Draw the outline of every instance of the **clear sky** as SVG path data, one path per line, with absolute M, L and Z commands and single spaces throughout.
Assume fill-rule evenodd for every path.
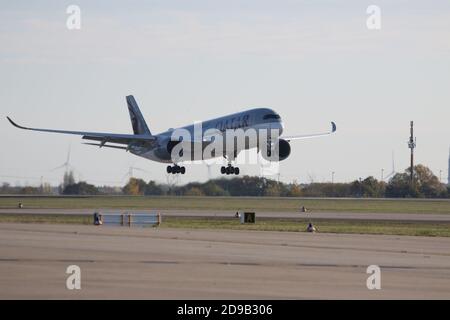
M 348 181 L 370 175 L 380 178 L 382 167 L 387 175 L 391 170 L 391 154 L 394 150 L 396 171 L 403 171 L 409 163 L 408 137 L 410 120 L 414 120 L 417 138 L 416 159 L 446 179 L 450 138 L 450 4 L 449 0 L 421 1 L 267 1 L 263 0 L 191 1 L 0 1 L 0 133 L 2 144 L 0 156 L 0 182 L 39 184 L 41 177 L 54 185 L 62 180 L 63 170 L 50 171 L 64 162 L 70 144 L 72 149 L 71 163 L 76 170 L 76 176 L 95 184 L 123 184 L 130 165 L 147 171 L 136 171 L 134 176 L 166 182 L 165 165 L 142 159 L 120 150 L 95 148 L 81 144 L 81 137 L 20 131 L 7 123 L 6 114 L 25 126 L 124 133 L 132 133 L 124 96 L 134 94 L 153 133 L 252 107 L 271 107 L 281 115 L 287 135 L 312 133 L 328 130 L 330 120 L 337 122 L 338 130 L 335 136 L 292 142 L 292 155 L 281 164 L 281 180 L 286 181 L 329 181 L 334 170 L 336 181 Z M 207 166 L 193 165 L 187 167 L 188 174 L 180 177 L 179 183 L 207 180 Z M 68 30 L 66 8 L 73 3 L 81 8 L 81 30 Z M 381 30 L 369 30 L 366 25 L 368 5 L 378 5 L 381 10 Z M 259 167 L 240 168 L 242 173 L 259 174 Z M 219 176 L 219 167 L 212 167 L 212 177 Z

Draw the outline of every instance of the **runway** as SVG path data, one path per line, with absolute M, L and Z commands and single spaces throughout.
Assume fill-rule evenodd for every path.
M 364 235 L 326 234 L 217 230 L 143 229 L 66 225 L 12 224 L 2 223 L 0 227 L 0 299 L 27 299 L 31 298 L 48 299 L 136 298 L 153 299 L 283 299 L 330 299 L 388 299 L 399 298 L 450 299 L 450 238 Z M 70 265 L 78 265 L 81 269 L 81 290 L 67 290 L 65 269 Z M 370 265 L 378 265 L 381 269 L 381 290 L 368 290 L 366 286 L 366 268 Z
M 295 212 L 274 212 L 258 211 L 256 213 L 257 217 L 268 218 L 304 218 L 325 219 L 348 220 L 367 220 L 374 221 L 381 220 L 385 221 L 440 222 L 450 222 L 450 214 L 416 213 L 377 213 L 355 212 L 309 212 L 305 213 Z M 120 213 L 124 212 L 135 213 L 151 213 L 158 212 L 165 216 L 194 217 L 231 217 L 236 213 L 231 211 L 191 210 L 163 210 L 159 209 L 151 210 L 142 209 L 126 210 L 102 208 L 84 209 L 32 209 L 25 208 L 23 209 L 0 209 L 0 214 L 82 214 L 91 215 L 95 212 L 106 213 Z

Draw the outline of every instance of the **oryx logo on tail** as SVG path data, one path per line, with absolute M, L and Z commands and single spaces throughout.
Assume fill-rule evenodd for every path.
M 126 98 L 129 111 L 134 134 L 146 134 L 151 135 L 150 131 L 147 125 L 137 104 L 133 96 L 129 94 Z

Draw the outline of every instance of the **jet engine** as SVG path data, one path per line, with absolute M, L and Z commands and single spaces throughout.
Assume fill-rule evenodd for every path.
M 284 160 L 288 158 L 291 152 L 291 148 L 290 143 L 286 140 L 282 139 L 278 139 L 276 143 L 272 147 L 270 150 L 267 150 L 267 155 L 266 152 L 262 152 L 263 157 L 267 160 L 272 161 L 280 161 Z M 277 153 L 277 157 L 276 155 L 272 155 L 272 150 L 273 150 Z
M 275 149 L 277 152 L 278 150 L 279 160 L 280 161 L 284 160 L 288 158 L 291 152 L 291 148 L 290 144 L 287 140 L 281 139 L 279 139 Z

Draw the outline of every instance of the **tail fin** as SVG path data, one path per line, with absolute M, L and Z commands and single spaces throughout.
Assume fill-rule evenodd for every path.
M 137 104 L 133 96 L 129 94 L 126 98 L 129 111 L 134 134 L 146 134 L 151 135 L 151 133 L 147 125 Z

